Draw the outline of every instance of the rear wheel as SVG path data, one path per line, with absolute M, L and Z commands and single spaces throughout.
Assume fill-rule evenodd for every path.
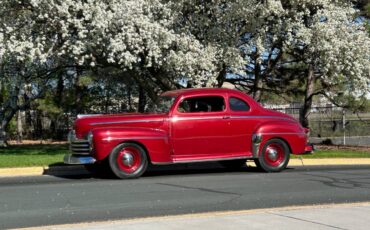
M 255 160 L 256 166 L 262 169 L 267 172 L 279 172 L 286 168 L 289 162 L 290 157 L 289 148 L 287 144 L 283 141 L 279 139 L 272 139 L 268 141 L 267 141 L 264 146 L 261 153 L 259 155 L 258 160 Z
M 146 170 L 148 166 L 148 160 L 145 149 L 139 145 L 135 143 L 125 143 L 118 145 L 114 148 L 109 156 L 109 164 L 114 174 L 118 177 L 124 179 L 136 178 L 141 176 Z

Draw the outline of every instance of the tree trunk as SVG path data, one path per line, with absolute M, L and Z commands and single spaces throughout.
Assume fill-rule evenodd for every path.
M 5 130 L 1 127 L 0 128 L 0 147 L 6 147 L 7 145 L 6 134 Z
M 76 72 L 76 76 L 74 88 L 75 88 L 75 102 L 76 114 L 81 114 L 85 113 L 84 102 L 83 100 L 85 95 L 85 90 L 86 90 L 85 86 L 82 86 L 80 82 L 80 77 L 82 73 L 82 71 L 77 69 Z
M 19 109 L 18 104 L 18 95 L 19 89 L 17 86 L 12 93 L 8 100 L 7 100 L 3 103 L 3 107 L 1 107 L 0 116 L 0 120 L 1 124 L 0 131 L 1 129 L 0 137 L 3 146 L 6 146 L 7 142 L 7 135 L 6 130 L 7 132 L 8 125 L 13 117 L 14 117 L 16 113 Z
M 24 134 L 28 139 L 31 135 L 32 121 L 31 108 L 29 98 L 26 94 L 24 94 L 24 98 L 25 104 L 29 105 L 27 107 L 26 105 L 24 109 L 25 113 L 25 117 L 24 130 Z
M 63 96 L 65 87 L 64 86 L 64 80 L 63 71 L 59 71 L 57 74 L 58 79 L 57 86 L 54 98 L 54 102 L 55 104 L 58 108 L 62 108 L 63 102 L 64 104 Z M 51 121 L 49 130 L 50 134 L 50 137 L 53 139 L 61 139 L 61 133 L 59 129 L 60 125 L 59 119 L 60 117 L 60 115 L 54 115 L 50 117 Z
M 224 82 L 225 82 L 227 71 L 226 73 L 226 68 L 225 64 L 223 64 L 222 69 L 219 73 L 218 77 L 217 78 L 217 87 L 220 88 L 222 87 Z
M 155 90 L 155 86 L 154 84 L 150 82 L 149 76 L 146 78 L 141 77 L 133 73 L 131 76 L 138 86 L 139 88 L 139 102 L 140 100 L 140 87 L 142 91 L 146 93 L 145 96 L 147 96 L 153 101 L 157 101 L 158 97 L 157 93 Z M 140 102 L 139 105 L 140 107 Z M 145 103 L 144 106 L 145 108 Z M 143 93 L 142 95 L 144 95 Z M 146 104 L 146 101 L 145 102 Z
M 314 70 L 313 66 L 310 65 L 308 72 L 306 87 L 305 94 L 304 102 L 300 112 L 300 116 L 299 119 L 302 126 L 308 128 L 309 126 L 309 122 L 308 117 L 312 106 L 312 102 L 314 91 L 315 81 L 316 79 L 314 74 Z
M 131 86 L 127 85 L 127 91 L 128 103 L 128 107 L 127 109 L 130 113 L 132 110 L 132 90 Z
M 54 100 L 55 104 L 59 107 L 62 105 L 63 100 L 64 86 L 64 81 L 63 74 L 60 70 L 58 73 L 58 80 L 56 92 Z
M 145 109 L 146 102 L 146 98 L 145 93 L 143 87 L 139 86 L 139 99 L 138 108 L 138 112 L 143 113 Z
M 23 130 L 22 115 L 20 110 L 18 110 L 17 115 L 17 143 L 22 143 L 23 137 Z
M 253 88 L 253 97 L 256 101 L 260 101 L 261 99 L 262 93 L 261 91 L 263 84 L 260 72 L 260 66 L 257 62 L 257 58 L 255 67 L 254 76 L 255 76 Z
M 38 139 L 43 139 L 43 134 L 42 117 L 42 112 L 38 110 L 35 110 L 36 114 L 35 129 L 34 127 L 36 136 Z

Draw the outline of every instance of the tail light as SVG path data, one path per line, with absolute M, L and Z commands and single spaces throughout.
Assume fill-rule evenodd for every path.
M 306 134 L 306 138 L 307 144 L 309 142 L 310 130 L 309 128 L 304 128 L 305 136 Z
M 306 133 L 307 136 L 309 134 L 310 130 L 309 128 L 304 128 L 304 132 Z

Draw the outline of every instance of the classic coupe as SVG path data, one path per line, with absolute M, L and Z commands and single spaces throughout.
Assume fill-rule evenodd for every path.
M 247 160 L 254 160 L 257 166 L 267 172 L 279 172 L 286 168 L 290 158 L 290 154 L 305 154 L 313 151 L 313 146 L 308 143 L 308 129 L 303 127 L 293 118 L 286 114 L 264 108 L 250 97 L 242 92 L 236 90 L 217 88 L 183 89 L 165 92 L 159 97 L 159 101 L 150 112 L 141 114 L 89 115 L 78 116 L 68 136 L 71 151 L 63 157 L 66 164 L 84 164 L 90 169 L 104 165 L 119 178 L 136 178 L 141 176 L 146 170 L 149 164 L 158 165 L 212 161 L 219 161 L 223 166 L 235 168 L 244 166 Z

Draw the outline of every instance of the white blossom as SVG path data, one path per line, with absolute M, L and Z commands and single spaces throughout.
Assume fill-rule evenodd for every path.
M 11 0 L 4 0 L 0 7 L 1 11 L 9 11 L 9 7 L 20 11 L 10 17 L 0 17 L 1 22 L 7 29 L 7 33 L 0 33 L 1 44 L 0 49 L 0 54 L 13 56 L 20 60 L 27 60 L 31 62 L 46 62 L 51 59 L 63 60 L 67 62 L 71 60 L 78 65 L 94 66 L 106 63 L 112 64 L 124 69 L 132 69 L 136 66 L 160 68 L 164 68 L 175 75 L 196 79 L 200 81 L 208 80 L 210 75 L 215 75 L 214 70 L 216 52 L 214 47 L 202 45 L 193 36 L 173 31 L 176 14 L 168 5 L 159 0 L 120 0 L 98 1 L 91 0 L 83 1 L 66 0 L 62 1 L 50 0 L 31 0 L 27 6 L 20 3 L 15 3 Z
M 322 78 L 332 85 L 348 81 L 348 86 L 361 91 L 369 90 L 370 47 L 368 34 L 363 30 L 362 26 L 353 22 L 355 12 L 351 4 L 337 0 L 269 0 L 265 1 L 251 0 L 214 0 L 210 1 L 184 0 L 175 1 L 165 0 L 109 0 L 103 1 L 87 0 L 83 1 L 69 0 L 31 0 L 25 1 L 1 0 L 0 9 L 0 60 L 5 56 L 14 57 L 20 61 L 47 63 L 51 60 L 62 63 L 71 63 L 93 67 L 101 65 L 112 65 L 124 69 L 141 69 L 149 68 L 162 69 L 167 73 L 180 79 L 186 78 L 193 81 L 196 86 L 205 85 L 213 85 L 220 70 L 226 66 L 232 71 L 239 72 L 251 61 L 251 54 L 257 53 L 257 64 L 265 60 L 264 55 L 272 49 L 275 43 L 282 43 L 280 49 L 287 55 L 296 49 L 304 49 L 304 63 L 313 65 L 319 70 Z M 245 42 L 242 36 L 250 36 Z

